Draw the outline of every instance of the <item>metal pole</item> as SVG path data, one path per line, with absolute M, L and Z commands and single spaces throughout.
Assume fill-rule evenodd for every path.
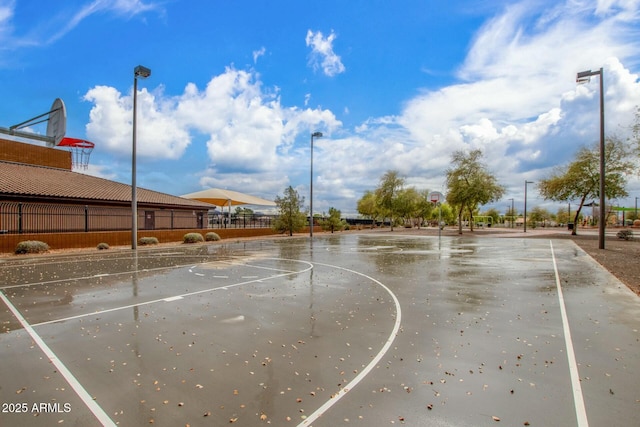
M 514 228 L 514 198 L 510 198 L 511 202 L 510 221 L 510 228 Z
M 441 219 L 441 204 L 442 203 L 438 202 L 439 213 L 438 230 L 438 236 L 439 252 L 441 249 L 441 232 L 442 228 Z
M 309 223 L 310 229 L 310 238 L 314 237 L 313 236 L 313 227 L 314 223 L 313 212 L 313 145 L 314 137 L 319 138 L 324 135 L 320 132 L 313 132 L 311 135 L 311 152 L 310 183 L 310 219 Z
M 605 151 L 604 106 L 603 68 L 600 68 L 599 72 L 600 76 L 600 200 L 599 243 L 599 249 L 605 249 L 605 235 L 606 217 L 605 194 Z
M 310 218 L 309 222 L 310 230 L 310 238 L 314 237 L 313 236 L 313 141 L 315 133 L 311 133 L 311 142 L 310 165 Z
M 528 181 L 525 180 L 525 184 L 524 203 L 524 231 L 526 234 L 527 224 L 527 193 Z
M 527 220 L 527 192 L 528 184 L 533 183 L 533 181 L 529 181 L 525 180 L 525 189 L 524 208 L 524 232 L 526 232 Z
M 132 198 L 131 202 L 132 208 L 132 239 L 131 246 L 133 250 L 137 250 L 137 234 L 138 228 L 137 224 L 138 220 L 137 205 L 137 190 L 136 177 L 137 173 L 136 166 L 136 160 L 137 156 L 136 149 L 137 119 L 137 81 L 138 77 L 142 78 L 146 78 L 150 76 L 151 70 L 138 64 L 134 69 L 133 107 L 132 140 Z
M 132 217 L 132 223 L 131 246 L 132 250 L 137 250 L 137 202 L 136 179 L 136 128 L 137 98 L 137 75 L 134 71 L 133 105 L 132 144 L 132 197 L 131 201 Z

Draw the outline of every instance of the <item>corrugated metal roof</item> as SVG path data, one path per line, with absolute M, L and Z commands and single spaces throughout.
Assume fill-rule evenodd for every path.
M 83 203 L 87 203 L 91 201 L 102 204 L 110 202 L 124 203 L 131 202 L 131 185 L 124 184 L 67 170 L 9 162 L 0 161 L 0 196 L 6 197 L 10 196 L 49 199 L 59 199 L 72 200 Z M 138 203 L 143 204 L 170 207 L 197 208 L 208 209 L 214 205 L 137 187 L 137 194 Z

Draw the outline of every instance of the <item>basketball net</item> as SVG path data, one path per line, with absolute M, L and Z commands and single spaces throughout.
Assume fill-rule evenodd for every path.
M 89 141 L 75 138 L 68 138 L 64 137 L 58 145 L 62 147 L 66 147 L 72 154 L 72 169 L 80 169 L 87 170 L 91 152 L 93 151 L 95 144 Z

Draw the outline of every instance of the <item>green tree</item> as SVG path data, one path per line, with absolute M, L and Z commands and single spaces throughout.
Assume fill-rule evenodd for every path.
M 551 214 L 545 209 L 541 207 L 536 206 L 528 213 L 527 217 L 528 223 L 532 228 L 536 228 L 536 227 L 540 222 L 544 226 L 549 219 L 551 218 Z
M 491 224 L 495 225 L 500 223 L 500 212 L 495 208 L 491 208 L 482 214 L 485 216 L 488 216 L 492 218 Z
M 240 216 L 243 215 L 249 216 L 253 214 L 255 212 L 251 209 L 238 206 L 235 210 L 235 214 Z
M 586 199 L 598 199 L 600 194 L 599 188 L 600 170 L 599 164 L 600 153 L 598 143 L 590 148 L 584 147 L 579 150 L 574 161 L 566 165 L 556 168 L 550 178 L 541 180 L 539 184 L 539 192 L 545 199 L 550 200 L 567 202 L 579 199 L 578 207 L 574 214 L 574 221 L 576 225 Z M 627 176 L 633 172 L 634 166 L 629 159 L 628 149 L 618 137 L 610 137 L 605 142 L 605 197 L 609 200 L 628 196 L 626 189 Z M 572 235 L 577 235 L 577 226 L 572 229 Z
M 447 203 L 441 203 L 439 209 L 437 206 L 433 205 L 430 215 L 431 221 L 437 224 L 440 212 L 441 212 L 441 220 L 443 223 L 448 225 L 455 224 L 456 220 L 456 215 L 453 210 L 451 206 Z
M 398 191 L 395 206 L 397 215 L 402 218 L 405 225 L 406 225 L 419 216 L 419 211 L 420 195 L 416 189 L 412 187 Z
M 461 150 L 454 153 L 451 162 L 453 167 L 447 170 L 446 181 L 448 192 L 446 198 L 447 202 L 457 208 L 459 231 L 462 235 L 462 219 L 464 211 L 468 211 L 471 229 L 473 232 L 473 214 L 479 206 L 500 199 L 505 191 L 504 187 L 498 183 L 496 178 L 490 173 L 482 162 L 482 151 L 478 149 L 467 153 Z
M 324 231 L 325 230 L 330 230 L 332 234 L 336 230 L 341 230 L 345 227 L 345 222 L 341 218 L 341 211 L 330 206 L 329 211 L 329 216 L 321 220 L 320 223 Z
M 366 218 L 371 218 L 375 226 L 376 221 L 380 214 L 379 213 L 380 210 L 377 202 L 375 193 L 371 191 L 367 190 L 362 197 L 357 203 L 357 208 L 358 212 Z
M 427 221 L 434 209 L 437 213 L 437 209 L 434 204 L 428 198 L 431 190 L 422 190 L 418 192 L 418 197 L 416 205 L 416 216 L 418 219 L 418 228 Z
M 511 228 L 515 227 L 515 222 L 518 216 L 517 210 L 514 208 L 513 211 L 510 205 L 507 209 L 505 216 L 505 225 Z
M 278 215 L 274 221 L 273 228 L 277 231 L 282 233 L 288 230 L 290 237 L 295 232 L 302 230 L 307 224 L 307 214 L 301 211 L 304 201 L 304 197 L 301 197 L 290 185 L 284 192 L 283 197 L 277 196 L 275 202 L 277 207 Z
M 380 180 L 380 184 L 375 192 L 376 200 L 382 216 L 390 218 L 391 224 L 391 231 L 393 231 L 394 221 L 396 213 L 396 206 L 398 193 L 402 188 L 404 184 L 404 179 L 399 177 L 398 171 L 388 170 Z

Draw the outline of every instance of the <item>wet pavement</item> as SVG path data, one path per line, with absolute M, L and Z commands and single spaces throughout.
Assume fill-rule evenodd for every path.
M 568 426 L 635 426 L 640 407 L 640 300 L 569 240 L 444 237 L 438 250 L 438 237 L 378 234 L 317 235 L 311 243 L 308 238 L 281 239 L 123 251 L 0 259 L 0 361 L 0 426 L 102 425 L 217 426 L 227 425 L 326 426 L 346 425 L 481 426 L 495 425 Z

